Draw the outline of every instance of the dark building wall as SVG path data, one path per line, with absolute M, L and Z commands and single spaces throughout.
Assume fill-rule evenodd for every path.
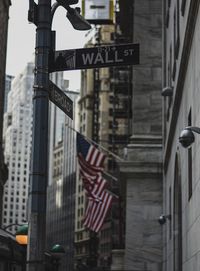
M 127 1 L 122 0 L 118 0 L 120 9 L 119 16 L 117 16 L 117 22 L 119 23 L 121 31 L 122 31 L 122 36 L 128 38 L 126 39 L 131 39 L 133 34 L 133 0 L 125 0 Z
M 133 98 L 132 103 L 133 115 L 132 126 L 134 135 L 161 135 L 161 126 L 162 112 L 161 107 L 162 103 L 161 96 L 161 82 L 162 74 L 161 70 L 162 56 L 162 18 L 161 14 L 162 6 L 162 1 L 158 0 L 134 0 L 134 7 L 133 30 L 133 43 L 140 43 L 140 65 L 133 67 Z
M 132 0 L 133 10 L 132 24 L 133 30 L 133 43 L 140 43 L 140 64 L 133 66 L 133 71 L 132 112 L 132 135 L 125 155 L 126 162 L 119 162 L 121 176 L 121 180 L 125 187 L 126 215 L 126 228 L 125 232 L 126 236 L 125 242 L 124 261 L 124 269 L 129 270 L 150 270 L 154 271 L 161 270 L 162 266 L 162 229 L 157 220 L 162 211 L 162 112 L 161 84 L 162 76 L 162 1 L 156 0 Z M 124 0 L 122 4 L 126 5 Z
M 65 264 L 66 270 L 73 270 L 74 262 L 74 232 L 75 224 L 74 226 L 75 220 L 75 190 L 76 174 L 74 173 L 64 178 L 63 195 L 64 195 L 63 200 L 63 221 L 64 225 L 63 230 L 63 235 L 65 236 L 66 244 L 66 248 Z
M 8 17 L 10 2 L 10 0 L 1 0 L 0 3 L 0 35 L 1 39 L 0 46 L 0 222 L 2 219 L 2 206 L 3 186 L 4 184 L 7 179 L 7 170 L 4 164 L 3 150 L 2 147 L 2 138 L 3 122 L 4 102 L 5 79 L 5 73 L 6 57 L 7 39 L 8 21 Z

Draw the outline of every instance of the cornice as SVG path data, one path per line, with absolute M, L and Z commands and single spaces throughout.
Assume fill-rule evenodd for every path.
M 120 168 L 120 174 L 122 174 L 122 176 L 126 176 L 126 178 L 130 178 L 130 179 L 136 176 L 138 177 L 136 178 L 148 178 L 151 176 L 162 176 L 162 163 L 160 162 L 150 162 L 152 161 L 146 162 L 138 162 L 128 161 L 124 161 L 122 162 L 118 162 L 118 164 Z

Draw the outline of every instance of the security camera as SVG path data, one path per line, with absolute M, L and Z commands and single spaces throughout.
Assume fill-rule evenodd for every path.
M 158 219 L 159 224 L 162 225 L 166 223 L 166 216 L 164 215 L 160 215 L 160 217 Z
M 179 139 L 179 141 L 184 148 L 189 148 L 194 141 L 195 139 L 194 135 L 191 129 L 189 129 L 185 128 L 181 133 Z
M 189 126 L 185 128 L 181 133 L 179 139 L 179 141 L 183 147 L 187 148 L 191 146 L 190 145 L 194 142 L 195 138 L 193 132 L 198 133 L 196 134 L 200 134 L 200 128 L 198 127 L 193 126 Z
M 166 87 L 162 89 L 161 95 L 165 97 L 168 96 L 172 96 L 173 92 L 173 88 L 169 86 L 166 86 Z
M 164 214 L 160 215 L 160 217 L 158 219 L 159 224 L 161 225 L 165 224 L 167 219 L 171 220 L 171 214 L 167 215 L 162 215 Z

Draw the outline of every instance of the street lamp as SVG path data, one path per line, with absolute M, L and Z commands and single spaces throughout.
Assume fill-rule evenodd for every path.
M 2 229 L 6 231 L 8 229 L 11 227 L 15 226 L 19 226 L 15 234 L 15 238 L 17 242 L 21 245 L 27 245 L 28 241 L 28 225 L 27 223 L 25 224 L 14 223 L 10 224 L 2 228 Z
M 194 134 L 193 132 L 200 134 L 200 129 L 199 127 L 187 126 L 189 127 L 185 127 L 183 131 L 182 129 L 179 139 L 179 141 L 184 148 L 189 148 L 191 145 L 195 140 Z
M 64 248 L 60 245 L 59 244 L 55 244 L 50 250 L 50 253 L 55 256 L 59 255 L 63 255 L 65 252 Z
M 28 224 L 25 224 L 20 226 L 15 234 L 16 240 L 20 245 L 27 245 L 28 243 Z
M 64 255 L 65 254 L 65 250 L 64 247 L 59 244 L 56 244 L 52 246 L 52 248 L 48 251 L 50 252 L 48 255 L 48 252 L 45 252 L 45 255 L 49 256 L 53 265 L 56 266 L 56 270 L 58 271 L 59 265 L 59 261 L 60 257 Z M 28 244 L 28 224 L 23 224 L 25 225 L 20 225 L 15 234 L 16 240 L 19 244 L 23 246 L 27 246 Z M 46 260 L 45 258 L 45 262 L 46 264 Z M 17 225 L 16 223 L 15 225 Z
M 58 271 L 59 269 L 60 259 L 65 253 L 65 249 L 59 244 L 55 244 L 49 251 L 45 253 L 45 254 L 48 260 L 48 257 L 51 263 L 51 267 L 55 267 L 55 270 Z M 47 260 L 46 259 L 46 263 L 47 267 L 49 265 L 49 261 Z
M 58 0 L 51 8 L 51 0 L 38 0 L 38 5 L 33 0 L 29 0 L 29 5 L 28 20 L 37 26 L 36 33 L 35 60 L 34 80 L 33 113 L 32 155 L 31 159 L 30 182 L 28 216 L 29 224 L 28 233 L 27 262 L 27 271 L 44 271 L 45 253 L 46 219 L 46 195 L 48 179 L 48 139 L 49 135 L 48 126 L 49 104 L 49 58 L 50 54 L 54 48 L 54 43 L 52 40 L 52 31 L 51 31 L 53 16 L 58 6 L 62 6 L 66 9 L 68 13 L 67 17 L 70 21 L 75 29 L 80 30 L 89 30 L 91 27 L 83 17 L 79 14 L 77 9 L 74 9 L 68 6 L 78 2 L 77 0 Z

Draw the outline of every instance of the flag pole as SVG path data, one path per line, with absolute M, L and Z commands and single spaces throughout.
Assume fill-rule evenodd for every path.
M 87 140 L 92 143 L 96 145 L 103 150 L 108 153 L 112 156 L 114 157 L 121 162 L 124 162 L 125 160 L 112 152 L 105 148 L 101 145 L 94 141 L 90 138 L 87 137 L 79 132 L 74 128 L 67 124 L 65 124 L 67 127 L 75 132 L 80 134 Z

